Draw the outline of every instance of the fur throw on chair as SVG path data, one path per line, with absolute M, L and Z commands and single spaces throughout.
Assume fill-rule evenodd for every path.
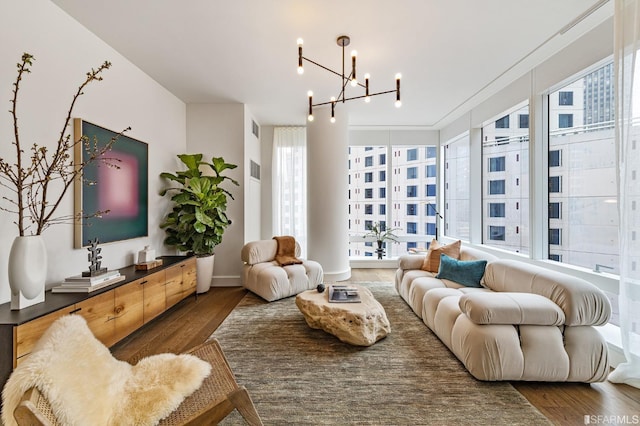
M 69 315 L 56 320 L 37 343 L 32 352 L 13 372 L 2 393 L 3 410 L 2 415 L 3 424 L 7 426 L 16 425 L 13 412 L 25 391 L 35 386 L 46 397 L 60 424 L 73 425 L 155 425 L 179 406 L 184 398 L 198 389 L 211 370 L 210 364 L 192 355 L 161 354 L 142 359 L 134 366 L 114 358 L 107 347 L 96 339 L 81 316 Z
M 296 242 L 293 236 L 276 236 L 272 237 L 277 241 L 277 250 L 275 260 L 280 266 L 284 266 L 298 264 L 302 264 L 303 262 L 295 256 L 296 246 Z

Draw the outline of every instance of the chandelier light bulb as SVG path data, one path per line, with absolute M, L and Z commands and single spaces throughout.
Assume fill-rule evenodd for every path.
M 335 123 L 336 120 L 335 117 L 331 117 L 330 120 L 331 123 Z
M 309 90 L 307 93 L 308 98 L 309 97 L 312 97 L 313 95 L 313 91 Z
M 396 108 L 400 108 L 402 104 L 403 103 L 399 100 L 396 100 L 394 104 Z
M 364 100 L 366 104 L 367 103 L 370 103 L 371 99 L 371 97 L 369 96 L 365 96 Z
M 401 79 L 402 75 L 401 77 L 401 73 L 397 73 L 395 76 L 396 81 L 397 80 Z
M 298 38 L 297 40 L 297 44 L 298 46 L 302 46 L 303 44 L 303 40 L 302 38 Z
M 304 74 L 304 68 L 301 66 L 300 65 L 297 69 L 298 74 L 300 75 Z
M 314 117 L 313 115 L 309 115 L 308 117 L 308 121 L 310 122 L 314 121 Z

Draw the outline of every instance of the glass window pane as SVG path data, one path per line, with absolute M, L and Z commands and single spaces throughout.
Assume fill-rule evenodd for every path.
M 549 235 L 549 259 L 591 269 L 597 264 L 614 268 L 606 272 L 619 273 L 619 259 L 615 133 L 614 128 L 614 81 L 613 62 L 599 68 L 585 73 L 563 87 L 549 95 L 549 183 L 548 187 Z
M 527 102 L 523 102 L 498 115 L 499 119 L 486 121 L 482 127 L 483 187 L 487 189 L 483 190 L 483 243 L 511 251 L 525 254 L 529 253 L 529 163 L 529 107 Z
M 442 213 L 445 225 L 444 234 L 450 237 L 469 240 L 470 218 L 470 176 L 469 172 L 470 162 L 470 139 L 467 133 L 447 143 L 444 148 L 444 197 L 445 205 Z

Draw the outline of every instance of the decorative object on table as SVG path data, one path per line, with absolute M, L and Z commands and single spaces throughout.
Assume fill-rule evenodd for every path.
M 342 35 L 337 38 L 336 42 L 342 49 L 342 72 L 336 72 L 318 63 L 303 56 L 302 50 L 303 42 L 301 38 L 297 40 L 298 48 L 298 74 L 304 74 L 303 61 L 306 61 L 323 69 L 341 77 L 341 81 L 339 94 L 337 98 L 332 96 L 331 101 L 313 104 L 313 93 L 309 90 L 308 95 L 309 99 L 308 120 L 313 122 L 313 107 L 327 105 L 331 105 L 331 123 L 335 122 L 335 107 L 338 102 L 343 103 L 350 100 L 360 99 L 364 98 L 365 102 L 369 102 L 371 97 L 374 96 L 395 93 L 396 96 L 395 107 L 401 107 L 400 92 L 400 84 L 401 74 L 397 73 L 395 77 L 395 90 L 390 90 L 374 93 L 370 93 L 369 88 L 369 74 L 364 74 L 364 80 L 365 84 L 360 83 L 357 78 L 356 69 L 356 61 L 357 53 L 355 50 L 351 52 L 351 62 L 352 68 L 350 74 L 345 74 L 345 47 L 350 44 L 350 39 L 347 35 Z M 359 86 L 365 89 L 364 94 L 359 96 L 346 97 L 346 91 L 348 82 L 353 87 Z
M 74 248 L 81 248 L 88 245 L 89 240 L 97 238 L 103 243 L 118 241 L 148 236 L 148 144 L 124 135 L 120 135 L 112 131 L 76 117 L 74 121 L 74 138 L 92 141 L 96 149 L 102 149 L 105 142 L 117 138 L 110 148 L 108 155 L 111 161 L 116 161 L 119 167 L 98 167 L 97 163 L 87 165 L 75 183 L 74 211 L 77 218 L 85 212 L 108 210 L 109 214 L 90 217 L 84 220 L 76 220 L 74 228 Z M 88 161 L 90 154 L 76 145 L 74 152 L 75 163 L 79 164 Z
M 325 290 L 325 285 L 321 283 L 319 284 L 318 284 L 316 288 L 319 293 L 323 293 Z
M 90 293 L 92 292 L 122 281 L 126 279 L 126 275 L 117 274 L 94 282 L 68 281 L 69 279 L 59 285 L 55 286 L 51 289 L 52 293 Z
M 137 262 L 138 264 L 150 262 L 154 261 L 156 257 L 155 250 L 150 248 L 152 247 L 147 245 L 144 249 L 138 252 L 138 258 Z
M 9 282 L 11 289 L 11 309 L 16 310 L 43 302 L 47 267 L 46 249 L 41 238 L 41 233 L 51 225 L 82 220 L 108 213 L 104 211 L 81 212 L 77 215 L 53 216 L 73 182 L 78 178 L 85 167 L 96 162 L 106 163 L 114 167 L 118 166 L 102 155 L 110 150 L 116 139 L 129 128 L 115 135 L 110 141 L 100 147 L 86 139 L 72 139 L 66 131 L 70 123 L 74 106 L 90 82 L 102 80 L 102 72 L 112 65 L 106 61 L 99 67 L 90 71 L 73 96 L 61 131 L 54 143 L 46 145 L 33 144 L 28 148 L 23 145 L 18 126 L 17 108 L 22 79 L 30 73 L 34 58 L 30 53 L 24 53 L 17 65 L 18 73 L 14 86 L 10 112 L 13 121 L 14 139 L 12 143 L 16 152 L 16 158 L 10 159 L 0 158 L 0 184 L 15 194 L 15 198 L 3 197 L 0 210 L 16 215 L 16 225 L 20 234 L 14 241 L 9 258 Z M 71 151 L 77 147 L 84 149 L 88 154 L 87 159 L 73 164 Z
M 226 163 L 222 157 L 213 157 L 210 163 L 202 160 L 203 154 L 183 154 L 177 156 L 188 169 L 184 171 L 177 171 L 175 174 L 164 172 L 160 176 L 180 185 L 177 187 L 167 187 L 160 192 L 161 197 L 170 193 L 174 205 L 160 226 L 166 233 L 165 244 L 176 248 L 180 251 L 189 253 L 197 256 L 197 293 L 203 293 L 209 290 L 213 273 L 215 246 L 221 243 L 224 231 L 231 223 L 226 214 L 227 196 L 234 198 L 230 192 L 220 186 L 226 179 L 239 187 L 238 181 L 224 175 L 225 170 L 231 170 L 238 166 Z M 201 167 L 214 173 L 207 176 L 201 171 Z
M 163 265 L 163 260 L 160 258 L 156 259 L 153 260 L 153 261 L 135 264 L 135 270 L 139 270 L 144 271 L 156 268 Z
M 100 254 L 102 249 L 98 247 L 99 241 L 96 239 L 93 240 L 89 241 L 89 247 L 87 248 L 88 252 L 89 250 L 88 259 L 90 263 L 89 270 L 82 273 L 82 277 L 90 277 L 97 276 L 103 274 L 107 272 L 107 268 L 102 268 L 101 263 L 102 256 Z
M 357 288 L 353 286 L 343 285 L 329 285 L 329 292 L 328 301 L 331 303 L 360 303 L 361 299 Z
M 364 235 L 363 238 L 367 238 L 371 237 L 375 238 L 377 244 L 376 253 L 380 260 L 384 254 L 385 242 L 390 241 L 398 242 L 398 238 L 393 232 L 399 230 L 399 228 L 388 228 L 388 229 L 379 222 L 376 222 L 368 228 L 369 232 Z

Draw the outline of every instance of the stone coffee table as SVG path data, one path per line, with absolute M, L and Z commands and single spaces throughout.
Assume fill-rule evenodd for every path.
M 357 288 L 361 301 L 360 303 L 330 303 L 328 299 L 329 287 L 321 294 L 315 290 L 309 290 L 296 295 L 296 305 L 303 314 L 307 323 L 311 328 L 323 330 L 335 336 L 342 341 L 353 345 L 364 346 L 370 346 L 387 335 L 391 331 L 389 322 L 383 307 L 373 296 L 369 289 L 358 285 L 348 285 Z

